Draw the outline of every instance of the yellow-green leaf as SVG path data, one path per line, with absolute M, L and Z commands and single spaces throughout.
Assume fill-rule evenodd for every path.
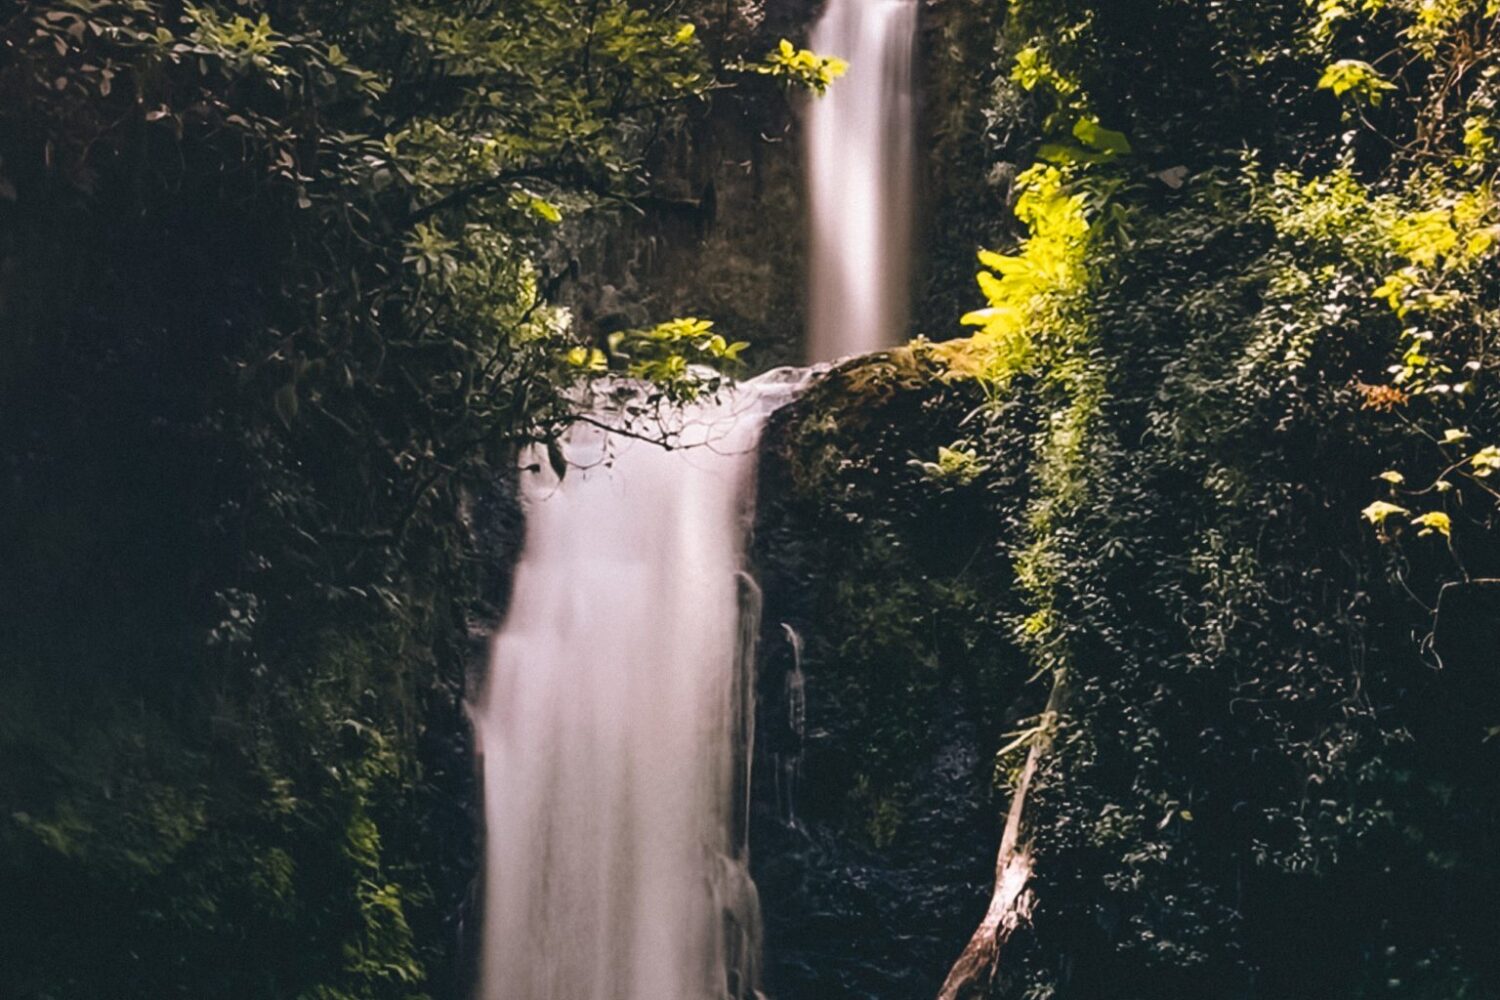
M 529 207 L 535 214 L 550 222 L 555 224 L 562 221 L 562 214 L 558 208 L 543 198 L 532 196 L 529 201 Z
M 1076 122 L 1072 131 L 1074 136 L 1086 146 L 1101 153 L 1128 155 L 1131 151 L 1130 143 L 1124 133 L 1105 128 L 1100 124 L 1097 118 L 1085 117 Z
M 1342 58 L 1327 67 L 1318 82 L 1318 89 L 1330 89 L 1336 97 L 1343 97 L 1347 94 L 1374 105 L 1381 104 L 1385 92 L 1396 89 L 1394 85 L 1382 78 L 1372 65 L 1361 60 Z
M 1448 514 L 1438 511 L 1424 513 L 1412 519 L 1412 523 L 1420 527 L 1419 538 L 1436 532 L 1447 538 L 1451 537 L 1451 520 Z
M 579 345 L 572 348 L 565 354 L 565 359 L 569 365 L 588 371 L 601 372 L 608 370 L 608 359 L 602 350 Z
M 1481 477 L 1488 477 L 1500 468 L 1500 447 L 1492 446 L 1487 446 L 1474 455 L 1470 460 L 1475 469 L 1475 475 Z
M 1452 227 L 1450 210 L 1439 208 L 1403 216 L 1393 223 L 1391 232 L 1397 251 L 1417 265 L 1431 266 L 1441 257 L 1452 252 L 1458 244 L 1458 232 Z
M 1384 501 L 1375 501 L 1362 510 L 1362 515 L 1372 524 L 1380 526 L 1391 516 L 1410 513 L 1407 509 L 1395 504 Z

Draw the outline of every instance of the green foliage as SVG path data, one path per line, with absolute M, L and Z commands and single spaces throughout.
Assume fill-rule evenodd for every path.
M 742 68 L 750 72 L 771 76 L 808 89 L 818 95 L 824 94 L 832 83 L 848 71 L 848 62 L 836 56 L 824 56 L 807 49 L 798 49 L 790 40 L 782 39 L 777 48 L 767 55 L 762 62 L 754 64 L 744 64 Z
M 1380 105 L 1388 91 L 1396 90 L 1395 85 L 1383 79 L 1370 64 L 1360 60 L 1342 59 L 1333 63 L 1326 68 L 1318 82 L 1319 89 L 1329 89 L 1338 97 L 1350 96 L 1355 99 L 1373 105 Z
M 978 281 L 989 306 L 964 315 L 962 323 L 981 327 L 976 344 L 992 359 L 987 378 L 1002 383 L 1015 375 L 1033 369 L 1038 362 L 1036 336 L 1068 330 L 1069 311 L 1086 291 L 1090 228 L 1086 215 L 1086 196 L 1067 191 L 1064 173 L 1058 168 L 1039 164 L 1017 179 L 1021 195 L 1015 207 L 1016 218 L 1031 229 L 1018 254 L 1007 256 L 983 250 L 979 259 L 989 270 L 979 272 Z
M 921 470 L 927 477 L 935 482 L 949 484 L 959 487 L 970 486 L 986 469 L 985 463 L 981 461 L 974 445 L 965 439 L 950 444 L 938 446 L 936 462 L 912 459 L 908 464 Z
M 1010 79 L 1026 91 L 1032 91 L 1044 85 L 1050 88 L 1060 95 L 1068 95 L 1077 91 L 1076 82 L 1060 74 L 1052 65 L 1042 49 L 1032 44 L 1017 52 L 1011 72 Z
M 632 376 L 650 382 L 659 393 L 672 402 L 686 402 L 717 391 L 722 387 L 721 369 L 743 367 L 740 354 L 750 345 L 743 341 L 730 342 L 714 331 L 712 322 L 689 317 L 665 322 L 647 330 L 618 332 L 609 338 L 610 353 L 625 363 L 625 370 Z M 590 357 L 591 363 L 597 364 L 604 360 L 602 353 Z
M 718 5 L 630 0 L 427 3 L 170 3 L 163 0 L 30 0 L 0 9 L 0 468 L 0 801 L 0 945 L 9 993 L 66 1000 L 186 997 L 415 997 L 466 993 L 463 928 L 476 862 L 473 773 L 462 708 L 472 628 L 494 618 L 515 544 L 503 502 L 518 448 L 566 429 L 574 387 L 611 369 L 602 345 L 583 341 L 556 300 L 573 256 L 651 186 L 647 163 L 722 83 L 709 56 Z M 659 380 L 667 403 L 712 378 L 693 365 L 736 362 L 744 346 L 692 323 L 632 340 L 619 366 Z
M 1012 2 L 990 74 L 988 160 L 1029 163 L 1015 183 L 1013 251 L 981 255 L 984 306 L 963 318 L 977 334 L 933 348 L 984 386 L 993 406 L 1033 411 L 1028 510 L 1003 543 L 1013 563 L 1019 607 L 1007 613 L 1011 635 L 1046 682 L 1069 692 L 1035 791 L 1035 931 L 1010 943 L 995 996 L 1365 996 L 1396 988 L 1490 997 L 1495 982 L 1486 944 L 1441 906 L 1417 908 L 1360 887 L 1395 868 L 1494 917 L 1483 846 L 1500 826 L 1494 785 L 1444 754 L 1482 755 L 1483 727 L 1438 736 L 1428 720 L 1449 708 L 1441 682 L 1424 683 L 1423 642 L 1440 588 L 1500 573 L 1492 476 L 1500 421 L 1493 393 L 1497 271 L 1491 112 L 1496 96 L 1496 12 L 1477 2 L 1096 4 L 1079 0 Z M 1001 776 L 1043 728 L 1013 725 Z M 1304 926 L 1323 946 L 1298 946 Z M 1378 977 L 1363 961 L 1384 952 Z

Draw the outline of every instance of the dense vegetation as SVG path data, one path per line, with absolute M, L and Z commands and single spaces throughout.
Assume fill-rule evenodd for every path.
M 1497 575 L 1495 337 L 1500 211 L 1495 192 L 1500 10 L 1468 0 L 1097 3 L 1019 0 L 998 25 L 985 5 L 969 5 L 959 23 L 994 25 L 975 172 L 1014 180 L 1014 252 L 983 254 L 975 337 L 940 347 L 957 373 L 988 385 L 998 405 L 1035 408 L 1034 491 L 1022 530 L 1006 540 L 1024 604 L 1011 632 L 1058 698 L 999 762 L 1013 781 L 1030 746 L 1040 765 L 1027 822 L 1036 864 L 1033 923 L 969 989 L 1005 996 L 1492 996 L 1500 987 L 1491 939 L 1500 922 L 1490 858 L 1500 827 L 1492 778 L 1494 592 L 1479 581 Z M 970 441 L 932 464 L 957 468 L 993 461 Z
M 1481 998 L 1500 996 L 1496 658 L 1500 429 L 1492 340 L 1500 325 L 1500 9 L 1493 0 L 944 0 L 927 5 L 930 224 L 917 320 L 935 341 L 836 372 L 772 425 L 758 555 L 768 592 L 757 863 L 768 892 L 772 977 L 786 996 L 929 996 L 982 911 L 1000 812 L 1031 757 L 1023 840 L 1034 871 L 1019 930 L 960 992 L 965 997 Z M 604 252 L 642 210 L 692 217 L 670 260 L 704 257 L 657 301 L 763 299 L 742 313 L 775 337 L 774 282 L 766 220 L 714 216 L 712 187 L 659 188 L 732 101 L 749 135 L 780 116 L 781 85 L 834 86 L 840 64 L 776 40 L 811 15 L 806 5 L 669 0 L 406 0 L 180 3 L 175 0 L 10 0 L 0 10 L 0 996 L 55 1000 L 451 997 L 465 992 L 477 826 L 463 700 L 472 641 L 504 601 L 517 524 L 510 481 L 520 447 L 550 444 L 574 419 L 568 395 L 598 373 L 624 370 L 652 381 L 663 407 L 714 387 L 697 363 L 741 364 L 741 330 L 608 304 L 569 314 L 586 289 L 648 286 L 637 257 Z M 791 726 L 782 620 L 806 638 L 808 728 Z
M 1491 997 L 1500 995 L 1494 850 L 1500 838 L 1495 762 L 1497 605 L 1495 356 L 1500 208 L 1495 193 L 1500 10 L 1484 2 L 1021 2 L 941 4 L 928 31 L 934 213 L 919 322 L 941 342 L 846 369 L 794 406 L 768 442 L 763 554 L 773 609 L 804 629 L 807 735 L 787 737 L 784 709 L 763 709 L 770 768 L 791 754 L 801 781 L 801 832 L 762 834 L 761 881 L 794 901 L 768 898 L 770 966 L 784 996 L 932 996 L 941 977 L 925 935 L 966 907 L 971 929 L 985 910 L 971 895 L 972 863 L 948 835 L 983 798 L 963 773 L 976 747 L 1005 798 L 1021 792 L 1019 867 L 1032 873 L 1003 930 L 949 981 L 958 997 Z M 765 703 L 774 706 L 786 653 L 772 654 Z M 960 286 L 980 244 L 979 296 Z M 973 337 L 946 340 L 960 310 Z
M 0 994 L 22 998 L 399 997 L 461 993 L 476 829 L 462 700 L 470 629 L 493 619 L 515 543 L 506 489 L 521 444 L 551 441 L 571 418 L 563 399 L 579 379 L 614 366 L 657 380 L 664 403 L 701 388 L 689 361 L 734 361 L 741 349 L 698 322 L 668 323 L 590 343 L 555 303 L 571 240 L 605 226 L 649 190 L 648 160 L 718 90 L 737 84 L 764 103 L 782 81 L 822 88 L 840 67 L 790 46 L 747 57 L 748 28 L 715 5 L 592 1 L 178 4 L 175 0 L 62 0 L 0 4 L 0 559 Z

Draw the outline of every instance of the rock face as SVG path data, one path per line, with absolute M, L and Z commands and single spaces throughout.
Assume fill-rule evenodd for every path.
M 836 371 L 775 417 L 764 438 L 754 557 L 765 594 L 751 835 L 752 862 L 766 917 L 766 991 L 779 1000 L 933 997 L 987 907 L 1007 796 L 996 789 L 993 755 L 1016 717 L 1038 710 L 1033 695 L 997 699 L 996 692 L 1023 692 L 1026 671 L 1006 637 L 1010 569 L 997 542 L 1012 530 L 1027 488 L 1018 475 L 1025 458 L 1019 445 L 994 466 L 937 474 L 938 448 L 956 445 L 960 422 L 980 402 L 974 387 L 945 384 L 941 365 L 920 348 L 857 360 Z M 1019 427 L 980 429 L 1024 440 Z
M 754 344 L 750 362 L 757 370 L 800 361 L 805 269 L 805 234 L 796 114 L 803 95 L 785 96 L 769 78 L 750 76 L 697 112 L 683 128 L 654 142 L 647 156 L 652 188 L 636 202 L 640 215 L 604 216 L 571 224 L 571 260 L 552 260 L 551 273 L 570 275 L 558 290 L 582 332 L 603 342 L 612 331 L 642 327 L 683 315 L 712 319 L 725 335 Z M 747 0 L 725 5 L 703 32 L 714 58 L 757 58 L 784 37 L 802 40 L 820 5 L 806 0 Z

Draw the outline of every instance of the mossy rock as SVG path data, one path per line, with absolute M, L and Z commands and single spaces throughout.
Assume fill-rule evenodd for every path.
M 957 376 L 941 351 L 921 344 L 852 360 L 833 369 L 772 419 L 763 440 L 754 557 L 766 596 L 760 672 L 752 846 L 767 924 L 767 989 L 780 1000 L 835 997 L 930 997 L 985 908 L 1005 801 L 995 782 L 995 754 L 1001 734 L 1032 707 L 1026 667 L 1009 640 L 1014 598 L 1005 541 L 1015 530 L 1027 497 L 1025 413 L 1015 407 L 974 415 L 986 398 L 974 382 Z M 995 459 L 963 483 L 934 477 L 923 463 L 962 437 L 983 438 Z M 801 640 L 806 722 L 796 724 L 793 633 Z

